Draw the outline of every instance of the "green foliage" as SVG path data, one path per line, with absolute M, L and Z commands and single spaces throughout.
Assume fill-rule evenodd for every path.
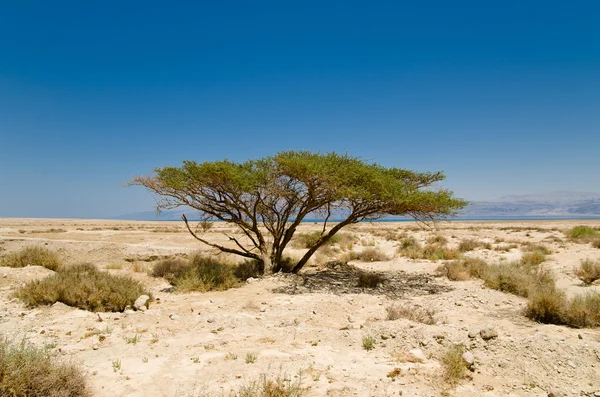
M 35 347 L 27 342 L 15 343 L 3 338 L 0 341 L 0 397 L 61 397 L 65 396 L 76 397 L 88 397 L 92 395 L 82 371 L 77 367 L 71 364 L 65 364 L 58 361 L 49 354 L 47 350 Z
M 287 151 L 265 158 L 238 163 L 226 160 L 200 163 L 185 160 L 181 167 L 157 168 L 153 176 L 133 178 L 132 184 L 144 186 L 160 196 L 159 209 L 170 209 L 181 206 L 187 206 L 199 211 L 203 217 L 226 222 L 242 230 L 245 239 L 229 236 L 230 245 L 217 244 L 196 233 L 190 226 L 189 231 L 201 242 L 219 250 L 262 262 L 261 270 L 279 271 L 284 250 L 291 240 L 300 222 L 307 216 L 322 216 L 326 226 L 331 214 L 347 214 L 345 219 L 326 228 L 325 232 L 315 240 L 312 235 L 306 245 L 309 249 L 290 271 L 298 272 L 318 249 L 332 238 L 345 226 L 365 220 L 378 219 L 386 215 L 408 215 L 424 221 L 451 216 L 466 205 L 465 201 L 454 197 L 450 191 L 428 189 L 434 184 L 444 179 L 442 172 L 417 172 L 396 168 L 389 168 L 354 157 L 333 153 L 323 154 L 304 151 Z
M 375 347 L 375 339 L 371 335 L 367 335 L 362 338 L 362 345 L 365 350 L 369 351 L 374 349 Z
M 600 238 L 600 231 L 592 227 L 586 226 L 580 225 L 582 226 L 577 226 L 571 229 L 566 233 L 569 238 L 573 239 L 578 241 L 587 242 L 591 241 L 596 238 Z
M 111 311 L 116 312 L 124 310 L 126 306 L 132 305 L 140 295 L 150 295 L 139 282 L 127 277 L 116 276 L 97 270 L 93 265 L 85 264 L 59 269 L 56 273 L 41 280 L 33 281 L 18 289 L 14 294 L 28 306 L 50 305 L 60 301 L 67 305 L 91 311 Z
M 29 265 L 36 266 L 42 266 L 55 271 L 60 267 L 61 263 L 57 254 L 45 248 L 32 246 L 24 248 L 17 252 L 9 254 L 0 259 L 0 266 L 12 267 L 17 268 L 24 267 Z

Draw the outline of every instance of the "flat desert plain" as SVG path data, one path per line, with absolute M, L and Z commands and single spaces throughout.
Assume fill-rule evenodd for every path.
M 441 222 L 434 228 L 423 228 L 415 223 L 363 223 L 343 229 L 344 239 L 326 248 L 297 275 L 281 274 L 251 279 L 228 291 L 177 293 L 166 280 L 150 276 L 153 265 L 168 257 L 189 257 L 202 250 L 214 254 L 194 239 L 180 222 L 148 222 L 59 219 L 0 219 L 0 257 L 32 245 L 57 252 L 65 266 L 88 262 L 112 274 L 128 276 L 140 281 L 154 295 L 147 310 L 116 313 L 94 313 L 59 304 L 29 308 L 12 295 L 24 283 L 49 276 L 53 271 L 37 266 L 18 268 L 0 267 L 0 334 L 14 340 L 25 339 L 48 350 L 59 359 L 81 366 L 95 396 L 221 396 L 262 379 L 278 379 L 300 388 L 303 396 L 498 396 L 600 396 L 600 329 L 536 323 L 524 315 L 528 299 L 486 287 L 481 279 L 474 277 L 452 282 L 438 269 L 449 260 L 409 258 L 402 250 L 412 236 L 420 245 L 437 244 L 452 252 L 466 239 L 478 242 L 458 255 L 480 259 L 489 264 L 517 263 L 531 245 L 543 245 L 548 253 L 540 266 L 554 275 L 557 287 L 570 296 L 600 290 L 596 282 L 585 286 L 575 273 L 583 260 L 600 261 L 600 250 L 591 243 L 571 240 L 564 233 L 578 224 L 598 228 L 600 221 Z M 470 366 L 458 379 L 448 379 L 445 357 L 455 345 L 461 347 Z M 374 288 L 358 287 L 359 271 L 375 272 L 384 280 Z M 216 223 L 204 235 L 215 241 L 227 242 L 223 232 L 236 233 L 233 227 Z M 367 250 L 376 251 L 387 257 L 377 261 L 356 259 L 347 253 Z M 302 224 L 298 233 L 310 233 L 320 229 L 321 224 Z M 331 260 L 346 258 L 350 266 L 326 264 Z M 298 257 L 304 250 L 296 244 L 288 254 Z M 389 319 L 390 309 L 397 309 L 396 319 Z

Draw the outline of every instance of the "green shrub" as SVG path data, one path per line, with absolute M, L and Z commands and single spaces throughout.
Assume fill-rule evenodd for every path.
M 576 269 L 575 274 L 580 280 L 586 284 L 590 284 L 599 279 L 600 279 L 600 262 L 594 262 L 588 259 L 586 259 L 580 264 L 579 268 Z
M 362 344 L 364 349 L 368 351 L 373 350 L 375 346 L 375 340 L 372 336 L 368 335 L 362 338 Z
M 0 259 L 0 266 L 12 267 L 17 268 L 24 267 L 29 265 L 38 266 L 42 266 L 51 270 L 55 271 L 59 268 L 61 264 L 57 254 L 45 248 L 32 246 L 24 248 L 17 252 L 9 254 Z
M 239 285 L 239 279 L 234 276 L 235 267 L 214 257 L 203 255 L 196 255 L 190 262 L 190 267 L 171 282 L 180 291 L 184 292 L 195 291 L 204 292 L 213 290 L 222 291 Z
M 64 364 L 51 357 L 47 350 L 38 348 L 24 341 L 20 343 L 12 343 L 5 339 L 0 339 L 0 397 L 87 397 L 92 395 L 82 371 L 77 367 L 71 364 Z
M 126 306 L 132 305 L 140 295 L 149 295 L 139 282 L 127 277 L 113 275 L 97 270 L 93 265 L 84 264 L 59 269 L 56 273 L 43 279 L 30 282 L 16 291 L 15 295 L 28 306 L 49 305 L 59 302 L 86 310 L 93 311 L 123 311 Z
M 567 237 L 572 238 L 570 239 L 577 240 L 583 242 L 588 242 L 593 240 L 596 238 L 600 238 L 600 231 L 594 228 L 587 226 L 577 226 L 571 229 L 567 233 Z

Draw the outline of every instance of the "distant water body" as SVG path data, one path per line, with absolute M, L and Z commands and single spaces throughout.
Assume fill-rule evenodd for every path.
M 556 221 L 579 220 L 600 220 L 600 215 L 596 216 L 555 216 L 551 217 L 543 216 L 498 216 L 476 217 L 458 217 L 446 219 L 445 221 L 458 222 L 485 221 Z M 417 222 L 412 218 L 384 218 L 379 220 L 369 221 L 364 221 L 365 223 L 394 222 Z M 302 221 L 304 223 L 316 223 L 323 222 L 323 219 L 309 218 Z M 176 219 L 156 219 L 156 221 L 183 221 Z M 328 222 L 339 222 L 344 219 L 333 219 Z M 199 221 L 193 219 L 189 221 Z

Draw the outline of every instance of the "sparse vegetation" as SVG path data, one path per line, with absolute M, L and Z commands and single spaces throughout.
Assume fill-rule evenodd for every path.
M 526 311 L 526 315 L 533 320 L 538 322 L 545 323 L 570 326 L 576 328 L 594 328 L 600 326 L 600 295 L 596 292 L 589 292 L 585 294 L 581 294 L 568 299 L 563 292 L 555 288 L 548 288 L 544 289 L 538 289 L 530 298 Z
M 577 226 L 571 229 L 566 233 L 567 237 L 575 241 L 584 243 L 592 241 L 600 237 L 600 230 L 587 226 L 580 225 L 582 226 Z
M 586 259 L 580 265 L 575 271 L 576 276 L 585 284 L 589 285 L 595 281 L 600 279 L 600 262 L 596 262 Z
M 405 305 L 392 305 L 386 308 L 387 316 L 387 320 L 393 321 L 401 318 L 405 318 L 413 321 L 429 325 L 432 325 L 436 323 L 435 316 L 438 312 L 434 309 L 430 308 L 425 308 L 417 306 Z
M 59 302 L 86 310 L 93 311 L 123 311 L 126 306 L 132 305 L 140 295 L 149 295 L 139 282 L 127 277 L 111 275 L 107 272 L 100 271 L 90 264 L 83 264 L 70 267 L 61 268 L 54 274 L 43 279 L 30 282 L 16 291 L 15 295 L 29 306 L 49 305 Z
M 258 356 L 256 353 L 250 352 L 246 354 L 245 359 L 246 364 L 249 364 L 257 362 Z
M 195 291 L 204 292 L 214 290 L 225 290 L 239 285 L 240 279 L 235 275 L 236 269 L 235 265 L 226 262 L 217 257 L 199 254 L 187 261 L 180 259 L 168 259 L 157 263 L 151 275 L 157 277 L 163 277 L 173 285 L 181 292 L 186 292 Z M 239 271 L 240 276 L 244 272 Z
M 462 379 L 463 379 L 467 370 L 467 362 L 463 359 L 464 347 L 461 345 L 453 345 L 444 352 L 440 360 L 443 368 L 444 379 L 448 384 L 453 385 L 457 384 Z
M 485 269 L 486 265 L 485 261 L 477 258 L 463 257 L 463 258 L 444 263 L 436 270 L 442 275 L 453 281 L 462 281 L 470 279 L 472 277 L 480 278 L 484 269 Z
M 540 252 L 546 255 L 548 255 L 552 253 L 552 251 L 546 246 L 542 244 L 534 243 L 525 243 L 520 249 L 524 252 Z
M 73 397 L 87 397 L 92 395 L 82 371 L 75 365 L 61 363 L 51 356 L 47 350 L 39 348 L 25 341 L 15 343 L 3 338 L 0 341 L 0 397 L 39 397 L 43 396 L 56 397 L 68 396 Z
M 254 381 L 242 386 L 236 391 L 232 391 L 228 397 L 301 397 L 305 394 L 305 390 L 301 386 L 302 379 L 299 376 L 294 382 L 291 378 L 283 376 L 279 376 L 273 379 L 269 379 L 266 375 L 263 374 L 258 381 Z
M 343 255 L 340 260 L 344 262 L 348 262 L 354 260 L 365 262 L 371 262 L 386 261 L 390 259 L 389 257 L 379 250 L 375 248 L 366 248 L 359 252 L 353 251 L 349 252 Z
M 159 262 L 155 265 L 152 271 L 152 277 L 162 277 L 171 282 L 180 277 L 191 267 L 190 262 L 180 258 L 175 258 L 173 259 L 166 259 Z
M 600 238 L 599 238 L 592 240 L 592 247 L 600 249 Z
M 487 287 L 516 295 L 524 297 L 528 297 L 532 290 L 554 285 L 554 279 L 550 272 L 543 270 L 536 266 L 526 265 L 519 263 L 509 263 L 507 264 L 500 264 L 488 265 L 482 273 L 482 277 Z
M 435 243 L 428 243 L 424 246 L 422 246 L 412 238 L 404 239 L 396 251 L 401 255 L 413 259 L 426 259 L 431 261 L 456 259 L 460 257 L 460 252 L 455 250 L 449 249 L 445 244 Z
M 367 335 L 362 338 L 362 345 L 365 350 L 369 351 L 374 349 L 375 345 L 375 339 L 371 335 Z
M 536 266 L 542 263 L 546 260 L 546 256 L 543 251 L 537 250 L 535 251 L 525 252 L 522 256 L 520 261 L 522 265 L 529 266 Z
M 33 246 L 28 246 L 17 252 L 9 254 L 0 259 L 0 266 L 19 268 L 27 266 L 41 266 L 51 270 L 55 271 L 60 267 L 61 263 L 57 254 L 45 248 Z

